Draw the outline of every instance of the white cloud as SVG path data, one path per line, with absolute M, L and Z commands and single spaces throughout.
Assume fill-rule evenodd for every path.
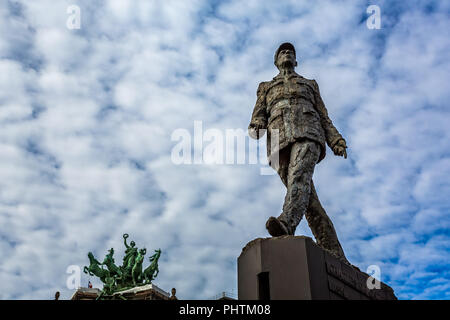
M 170 160 L 172 130 L 183 127 L 192 132 L 194 120 L 202 120 L 204 128 L 247 128 L 258 83 L 276 75 L 272 54 L 280 42 L 290 40 L 296 45 L 300 74 L 317 80 L 330 116 L 348 141 L 350 159 L 335 158 L 328 149 L 328 156 L 316 169 L 314 179 L 320 199 L 332 219 L 349 260 L 362 268 L 379 263 L 383 275 L 402 299 L 444 297 L 450 276 L 432 270 L 446 269 L 449 259 L 448 236 L 441 231 L 448 229 L 449 147 L 447 78 L 450 64 L 446 54 L 450 43 L 444 33 L 449 23 L 444 13 L 423 11 L 425 0 L 400 13 L 382 4 L 384 30 L 368 30 L 362 22 L 365 6 L 349 1 L 338 5 L 329 0 L 301 6 L 298 2 L 231 1 L 213 6 L 209 2 L 153 1 L 107 1 L 103 7 L 92 1 L 81 1 L 81 30 L 66 29 L 68 1 L 20 1 L 13 15 L 10 1 L 0 4 L 1 30 L 9 30 L 0 41 L 0 119 L 2 123 L 0 173 L 0 249 L 6 258 L 0 262 L 1 298 L 50 299 L 58 289 L 66 299 L 73 292 L 65 288 L 67 265 L 87 265 L 87 251 L 102 257 L 111 246 L 117 249 L 116 262 L 121 262 L 122 234 L 128 232 L 140 247 L 163 249 L 157 285 L 166 290 L 176 286 L 179 298 L 203 299 L 236 288 L 236 259 L 247 242 L 257 237 L 267 236 L 264 226 L 267 216 L 280 214 L 285 190 L 278 176 L 260 176 L 258 166 L 174 165 Z M 303 220 L 296 234 L 311 234 Z M 442 2 L 439 12 L 447 12 Z

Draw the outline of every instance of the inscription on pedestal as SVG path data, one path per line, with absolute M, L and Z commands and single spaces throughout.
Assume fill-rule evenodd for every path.
M 370 276 L 360 271 L 355 270 L 352 267 L 341 262 L 335 258 L 326 254 L 325 260 L 327 273 L 329 279 L 328 284 L 331 291 L 346 299 L 351 299 L 352 296 L 346 288 L 348 286 L 360 293 L 360 299 L 368 299 L 366 298 L 377 300 L 393 299 L 395 297 L 391 289 L 383 283 L 379 284 L 382 286 L 378 289 L 376 288 L 368 289 L 367 282 Z M 340 281 L 334 281 L 334 279 L 338 280 Z

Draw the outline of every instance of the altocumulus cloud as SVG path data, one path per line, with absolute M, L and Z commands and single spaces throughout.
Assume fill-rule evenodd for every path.
M 292 41 L 297 47 L 300 74 L 317 80 L 332 119 L 348 141 L 350 157 L 346 161 L 331 154 L 317 167 L 314 178 L 321 200 L 333 220 L 349 260 L 362 269 L 377 263 L 381 269 L 381 279 L 391 284 L 402 299 L 449 299 L 450 221 L 450 166 L 449 91 L 449 3 L 442 1 L 379 1 L 382 22 L 380 30 L 366 28 L 367 1 L 222 1 L 7 1 L 0 3 L 0 149 L 0 253 L 0 299 L 49 299 L 59 290 L 66 299 L 73 293 L 66 286 L 68 265 L 86 265 L 88 250 L 101 257 L 113 246 L 120 253 L 122 233 L 128 232 L 138 246 L 163 249 L 157 285 L 167 290 L 176 286 L 179 298 L 202 299 L 236 288 L 236 259 L 245 243 L 254 238 L 267 235 L 263 225 L 268 216 L 280 213 L 285 189 L 277 176 L 261 176 L 256 165 L 174 165 L 171 161 L 171 134 L 177 127 L 192 130 L 193 120 L 202 120 L 205 128 L 246 128 L 254 105 L 258 83 L 274 77 L 273 52 L 282 41 Z M 81 8 L 81 30 L 66 29 L 67 7 L 73 3 Z M 296 233 L 312 236 L 304 221 Z M 82 286 L 90 279 L 83 274 Z

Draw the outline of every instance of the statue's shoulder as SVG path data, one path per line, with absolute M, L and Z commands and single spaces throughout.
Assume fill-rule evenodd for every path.
M 315 79 L 310 79 L 300 76 L 303 82 L 310 86 L 314 91 L 318 91 L 318 85 Z
M 258 94 L 260 93 L 262 94 L 267 93 L 270 88 L 277 85 L 278 84 L 283 82 L 283 78 L 278 75 L 272 78 L 274 79 L 267 81 L 265 81 L 260 83 L 258 89 Z
M 316 79 L 309 79 L 304 77 L 300 75 L 297 75 L 298 77 L 299 78 L 304 82 L 311 85 L 315 85 L 318 83 L 314 80 Z
M 270 85 L 272 81 L 262 81 L 264 82 L 260 82 L 258 86 L 257 93 L 258 96 L 265 94 Z
M 273 80 L 269 81 L 266 81 L 260 82 L 258 88 L 265 88 L 271 84 Z

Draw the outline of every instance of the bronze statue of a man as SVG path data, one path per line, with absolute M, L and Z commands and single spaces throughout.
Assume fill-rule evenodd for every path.
M 280 73 L 270 81 L 260 83 L 257 92 L 257 98 L 249 128 L 249 135 L 253 138 L 259 139 L 267 128 L 267 151 L 269 163 L 278 173 L 287 190 L 282 213 L 278 218 L 270 217 L 265 225 L 271 236 L 293 235 L 304 214 L 319 246 L 330 251 L 339 258 L 346 260 L 344 253 L 338 239 L 333 225 L 320 203 L 316 193 L 312 179 L 315 165 L 325 157 L 326 143 L 332 149 L 335 155 L 347 157 L 345 140 L 334 126 L 328 115 L 327 110 L 321 98 L 318 85 L 315 80 L 309 80 L 296 73 L 294 69 L 297 65 L 295 47 L 290 43 L 283 43 L 276 52 L 274 58 L 274 62 Z M 274 140 L 278 140 L 279 144 L 273 144 Z

